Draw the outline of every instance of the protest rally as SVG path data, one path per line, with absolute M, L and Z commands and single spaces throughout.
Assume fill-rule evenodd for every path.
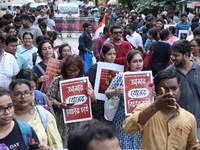
M 69 1 L 55 0 L 51 1 L 37 0 L 5 0 L 0 2 L 0 116 L 0 150 L 113 150 L 200 150 L 200 36 L 200 1 L 194 0 L 189 1 L 181 0 L 119 0 Z

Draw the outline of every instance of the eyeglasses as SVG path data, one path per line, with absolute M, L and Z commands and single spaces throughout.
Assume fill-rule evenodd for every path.
M 199 45 L 191 45 L 191 47 L 197 47 Z
M 12 105 L 2 108 L 0 108 L 0 116 L 5 114 L 7 109 L 10 113 L 14 112 L 14 108 L 15 104 L 12 104 Z
M 19 93 L 14 93 L 13 96 L 17 98 L 21 98 L 23 96 L 27 98 L 28 97 L 32 94 L 32 91 L 30 92 L 21 93 L 17 92 Z
M 117 32 L 112 32 L 115 34 L 122 34 L 122 31 L 115 31 Z
M 67 69 L 67 72 L 71 74 L 73 73 L 76 74 L 77 74 L 81 71 L 79 70 L 73 70 Z

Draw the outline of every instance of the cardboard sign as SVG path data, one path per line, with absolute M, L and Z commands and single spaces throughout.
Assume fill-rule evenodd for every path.
M 83 121 L 90 120 L 92 119 L 91 106 L 91 102 L 88 94 L 86 89 L 88 88 L 89 82 L 88 77 L 83 77 L 79 78 L 71 79 L 60 81 L 61 100 L 63 102 L 68 103 L 66 104 L 71 104 L 73 105 L 72 108 L 68 109 L 63 109 L 64 123 L 80 122 Z
M 94 89 L 95 95 L 98 100 L 103 100 L 105 101 L 106 99 L 105 92 L 109 86 L 114 77 L 119 73 L 123 72 L 124 68 L 124 66 L 112 63 L 100 62 L 98 62 L 96 77 L 95 81 L 95 85 Z
M 153 101 L 152 92 L 152 87 L 148 85 L 151 83 L 152 83 L 152 72 L 150 71 L 142 71 L 140 72 L 127 72 L 123 74 L 124 88 L 124 95 L 125 111 L 125 115 L 127 116 L 131 115 L 133 110 L 140 104 L 145 102 L 149 102 Z
M 53 80 L 55 77 L 60 75 L 61 73 L 61 69 L 60 71 L 61 65 L 61 61 L 53 58 L 50 58 L 48 63 L 45 75 L 48 75 L 49 76 L 49 80 L 43 83 L 42 82 L 41 91 L 44 93 L 46 93 L 48 89 L 49 87 L 50 89 L 50 85 Z

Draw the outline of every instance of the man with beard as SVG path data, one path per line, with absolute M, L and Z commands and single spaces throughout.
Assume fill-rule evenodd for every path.
M 131 44 L 129 42 L 121 40 L 122 36 L 122 30 L 120 26 L 117 26 L 115 25 L 110 28 L 111 35 L 113 38 L 113 39 L 110 43 L 114 45 L 116 52 L 116 58 L 114 62 L 114 63 L 122 65 L 124 65 L 124 71 L 127 71 L 128 67 L 127 69 L 126 60 L 126 56 L 129 51 L 131 51 Z
M 13 24 L 15 28 L 16 31 L 16 35 L 15 33 L 16 37 L 18 33 L 22 23 L 20 17 L 15 17 L 14 20 Z
M 34 42 L 33 40 L 33 45 L 36 46 L 36 42 L 35 41 L 38 36 L 42 36 L 42 32 L 41 32 L 40 28 L 33 25 L 33 19 L 28 15 L 26 14 L 21 17 L 22 24 L 23 26 L 21 27 L 17 36 L 20 40 L 23 40 L 23 34 L 26 32 L 30 32 L 33 34 Z
M 140 34 L 139 35 L 136 31 L 135 32 L 136 28 L 133 24 L 128 24 L 127 26 L 126 24 L 125 30 L 127 34 L 126 38 L 128 42 L 130 42 L 134 48 L 138 48 L 138 46 L 139 44 L 142 48 L 143 46 L 143 42 L 141 37 Z
M 180 82 L 181 94 L 180 99 L 178 103 L 181 107 L 185 109 L 194 115 L 196 119 L 197 123 L 197 134 L 199 141 L 200 139 L 200 117 L 199 113 L 200 107 L 200 82 L 199 84 L 200 78 L 200 66 L 195 62 L 190 61 L 191 50 L 191 46 L 189 42 L 187 40 L 183 39 L 184 40 L 175 41 L 171 47 L 172 51 L 171 58 L 174 64 L 166 69 L 170 69 L 175 70 L 178 74 L 180 78 Z

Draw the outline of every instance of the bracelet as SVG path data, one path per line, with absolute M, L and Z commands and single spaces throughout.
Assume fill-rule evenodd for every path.
M 57 106 L 58 108 L 62 108 L 60 107 L 61 105 L 61 103 L 60 102 Z

